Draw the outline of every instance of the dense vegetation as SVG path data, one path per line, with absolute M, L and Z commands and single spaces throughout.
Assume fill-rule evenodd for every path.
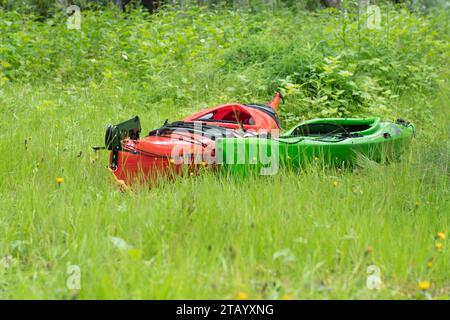
M 235 297 L 266 298 L 390 298 L 421 297 L 448 298 L 450 261 L 445 239 L 434 239 L 437 232 L 449 232 L 448 174 L 449 82 L 449 11 L 414 13 L 409 9 L 384 6 L 379 30 L 366 28 L 366 17 L 350 9 L 345 13 L 334 10 L 311 12 L 288 9 L 250 11 L 196 8 L 177 10 L 168 7 L 152 15 L 139 9 L 124 13 L 112 8 L 82 11 L 81 30 L 67 30 L 65 15 L 57 10 L 48 18 L 15 10 L 0 11 L 0 263 L 0 298 L 71 298 L 231 298 Z M 172 182 L 149 190 L 145 186 L 130 194 L 119 193 L 109 181 L 106 154 L 94 154 L 89 147 L 102 143 L 104 126 L 140 114 L 145 129 L 151 129 L 167 119 L 174 120 L 206 106 L 232 101 L 261 102 L 268 100 L 275 90 L 283 90 L 287 100 L 280 111 L 284 129 L 305 118 L 377 115 L 389 119 L 400 117 L 413 121 L 419 130 L 416 141 L 402 161 L 386 166 L 366 162 L 353 172 L 310 167 L 301 172 L 281 172 L 278 176 L 241 179 L 206 174 L 200 177 Z M 366 289 L 366 267 L 371 264 L 380 266 L 385 287 L 378 292 Z M 81 266 L 82 289 L 72 292 L 65 287 L 66 269 L 71 263 Z
M 270 19 L 260 19 L 253 13 L 190 10 L 182 12 L 166 10 L 150 17 L 146 13 L 137 11 L 125 16 L 116 11 L 86 12 L 83 17 L 83 28 L 80 33 L 67 29 L 62 15 L 37 23 L 33 15 L 20 15 L 14 12 L 3 13 L 1 29 L 3 35 L 1 81 L 73 83 L 88 83 L 108 85 L 124 83 L 124 79 L 141 91 L 143 106 L 166 99 L 169 105 L 191 105 L 195 102 L 205 105 L 220 92 L 219 100 L 255 98 L 264 99 L 280 87 L 291 97 L 285 113 L 280 114 L 287 120 L 296 121 L 302 116 L 342 116 L 369 112 L 384 115 L 399 115 L 393 108 L 398 97 L 404 94 L 430 92 L 436 85 L 439 67 L 443 66 L 448 58 L 447 25 L 447 12 L 427 17 L 411 14 L 406 10 L 395 13 L 387 8 L 383 12 L 383 30 L 371 30 L 365 27 L 365 17 L 350 15 L 344 16 L 334 11 L 327 11 L 314 14 L 285 12 Z M 197 101 L 200 96 L 205 101 Z

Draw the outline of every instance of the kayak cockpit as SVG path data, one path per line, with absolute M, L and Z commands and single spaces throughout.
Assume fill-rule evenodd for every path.
M 327 137 L 340 134 L 344 134 L 356 136 L 365 136 L 373 133 L 379 129 L 380 118 L 354 119 L 348 119 L 330 118 L 328 119 L 315 119 L 303 122 L 286 133 L 282 137 Z
M 196 118 L 189 120 L 194 121 L 217 122 L 229 123 L 233 123 L 235 124 L 240 123 L 244 125 L 254 125 L 255 121 L 251 114 L 245 109 L 240 105 L 229 105 L 211 111 Z

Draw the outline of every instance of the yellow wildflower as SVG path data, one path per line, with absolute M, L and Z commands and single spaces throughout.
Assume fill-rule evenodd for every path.
M 248 300 L 248 294 L 244 292 L 239 292 L 236 297 L 237 300 Z
M 436 236 L 437 239 L 443 240 L 447 237 L 446 236 L 444 232 L 438 232 Z
M 426 290 L 430 288 L 430 282 L 428 281 L 420 281 L 418 284 L 418 288 L 421 290 Z

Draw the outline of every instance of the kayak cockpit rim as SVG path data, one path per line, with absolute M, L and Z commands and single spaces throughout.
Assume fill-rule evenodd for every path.
M 281 136 L 283 138 L 291 137 L 318 136 L 329 135 L 335 132 L 357 133 L 359 135 L 366 136 L 375 133 L 379 128 L 381 119 L 378 117 L 371 118 L 362 118 L 358 119 L 354 118 L 340 118 L 314 119 L 302 122 Z

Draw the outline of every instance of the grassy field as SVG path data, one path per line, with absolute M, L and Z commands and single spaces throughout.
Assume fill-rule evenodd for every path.
M 450 298 L 450 251 L 449 247 L 450 213 L 448 185 L 450 85 L 448 81 L 449 35 L 447 14 L 423 16 L 384 7 L 382 30 L 366 30 L 354 16 L 343 19 L 339 13 L 249 13 L 196 11 L 180 13 L 167 11 L 149 19 L 137 11 L 125 19 L 115 11 L 84 13 L 82 31 L 65 29 L 63 16 L 37 23 L 32 17 L 0 11 L 2 34 L 0 84 L 0 299 L 39 298 L 73 299 L 110 298 L 155 299 L 361 299 Z M 140 186 L 130 193 L 119 192 L 107 171 L 108 153 L 93 153 L 91 146 L 102 144 L 105 125 L 140 115 L 145 132 L 168 120 L 175 120 L 205 106 L 234 101 L 267 101 L 276 88 L 286 93 L 287 102 L 280 111 L 285 129 L 306 117 L 380 115 L 387 119 L 406 118 L 417 125 L 417 137 L 400 162 L 384 165 L 367 162 L 352 170 L 324 169 L 314 165 L 297 172 L 282 171 L 274 176 L 239 178 L 212 173 L 162 184 L 155 188 Z M 380 290 L 367 289 L 368 266 L 378 266 L 383 284 Z M 73 264 L 81 271 L 80 290 L 67 288 Z

